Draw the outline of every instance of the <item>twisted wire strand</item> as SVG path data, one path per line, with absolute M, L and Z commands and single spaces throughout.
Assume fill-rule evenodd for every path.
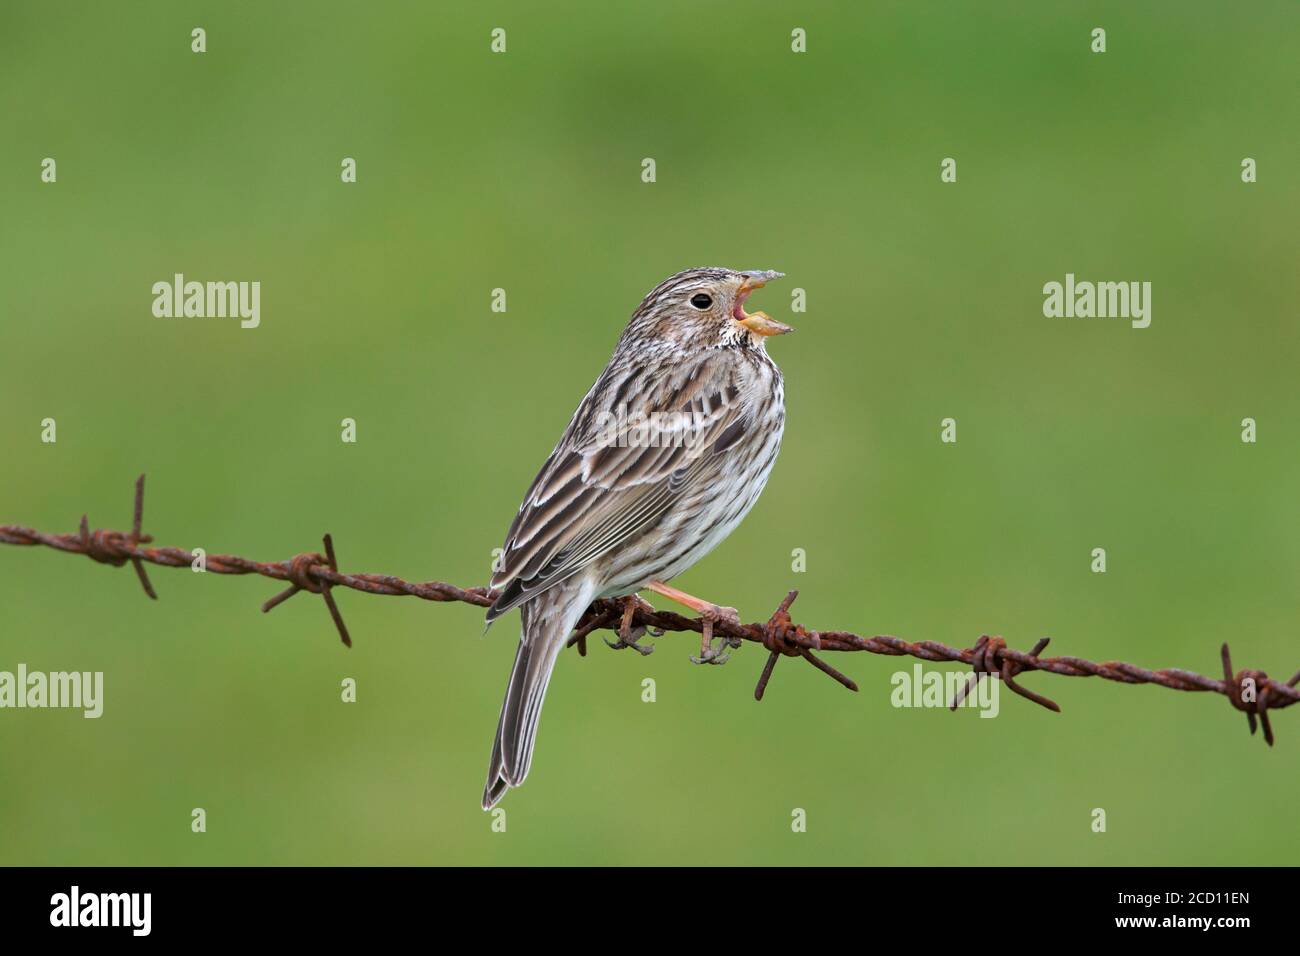
M 620 639 L 609 646 L 647 649 L 635 643 L 632 635 L 647 631 L 656 636 L 671 632 L 695 632 L 701 634 L 701 654 L 696 663 L 723 663 L 728 657 L 712 647 L 716 640 L 724 650 L 754 641 L 770 652 L 754 692 L 760 701 L 780 657 L 800 657 L 850 690 L 857 691 L 856 683 L 818 656 L 818 652 L 860 652 L 966 665 L 973 671 L 966 688 L 950 704 L 955 709 L 982 674 L 993 675 L 1015 693 L 1047 709 L 1060 712 L 1054 701 L 1016 683 L 1018 674 L 1035 671 L 1069 677 L 1094 677 L 1125 684 L 1149 684 L 1187 692 L 1209 692 L 1225 696 L 1235 709 L 1246 713 L 1252 735 L 1261 725 L 1268 745 L 1274 744 L 1269 712 L 1300 702 L 1300 671 L 1283 683 L 1254 668 L 1233 672 L 1227 643 L 1220 650 L 1224 676 L 1221 680 L 1179 668 L 1148 669 L 1122 661 L 1095 662 L 1072 656 L 1040 657 L 1049 639 L 1043 637 L 1028 653 L 1008 647 L 1000 636 L 982 635 L 973 647 L 961 649 L 933 641 L 910 642 L 891 635 L 864 636 L 841 630 L 815 631 L 793 623 L 788 612 L 798 593 L 790 590 L 768 621 L 744 624 L 722 618 L 688 617 L 632 599 L 599 599 L 588 608 L 568 642 L 585 657 L 587 636 L 598 630 L 614 630 Z M 301 591 L 322 595 L 344 645 L 352 641 L 330 590 L 337 587 L 375 595 L 410 596 L 433 602 L 458 602 L 488 608 L 495 594 L 486 587 L 463 588 L 440 581 L 410 582 L 394 575 L 339 572 L 331 536 L 323 536 L 324 552 L 305 552 L 283 561 L 263 562 L 228 554 L 206 555 L 206 572 L 222 575 L 256 575 L 288 583 L 288 587 L 262 604 L 267 612 Z M 84 515 L 78 533 L 49 534 L 18 525 L 0 525 L 0 544 L 47 547 L 113 566 L 132 564 L 148 597 L 157 598 L 144 566 L 191 567 L 195 553 L 178 547 L 151 547 L 152 537 L 142 533 L 144 474 L 136 481 L 132 532 L 90 528 Z

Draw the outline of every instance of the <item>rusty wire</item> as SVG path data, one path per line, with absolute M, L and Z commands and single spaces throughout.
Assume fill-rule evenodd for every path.
M 634 639 L 639 633 L 698 632 L 702 642 L 698 663 L 723 663 L 727 656 L 712 649 L 715 638 L 724 648 L 738 648 L 746 641 L 760 644 L 769 652 L 753 695 L 761 701 L 777 661 L 783 656 L 802 658 L 853 692 L 858 685 L 813 652 L 864 652 L 971 666 L 972 676 L 950 704 L 955 710 L 983 674 L 998 678 L 1013 692 L 1051 711 L 1061 711 L 1055 702 L 1018 684 L 1015 677 L 1032 670 L 1069 677 L 1095 677 L 1126 684 L 1151 684 L 1175 690 L 1225 695 L 1234 708 L 1247 714 L 1251 734 L 1261 725 L 1268 745 L 1275 742 L 1268 713 L 1300 702 L 1300 671 L 1284 684 L 1256 668 L 1233 672 L 1227 643 L 1221 645 L 1222 681 L 1178 668 L 1151 670 L 1120 661 L 1094 662 L 1075 657 L 1039 657 L 1050 639 L 1042 637 L 1028 653 L 1010 648 L 1001 636 L 981 636 L 972 648 L 960 649 L 933 641 L 910 642 L 888 635 L 865 637 L 846 631 L 814 631 L 793 623 L 788 610 L 799 592 L 791 590 L 767 622 L 745 624 L 724 619 L 694 618 L 654 608 L 640 599 L 598 599 L 587 609 L 567 643 L 585 657 L 587 636 L 602 628 L 617 632 L 620 639 L 609 646 L 650 651 Z M 302 590 L 322 596 L 343 643 L 351 647 L 351 638 L 330 590 L 337 586 L 376 595 L 411 596 L 435 602 L 461 602 L 481 607 L 490 607 L 495 594 L 485 587 L 463 588 L 437 581 L 413 583 L 391 575 L 340 573 L 330 534 L 323 538 L 324 552 L 304 552 L 286 561 L 261 562 L 230 555 L 206 555 L 206 571 L 217 574 L 254 574 L 286 582 L 290 585 L 261 605 L 266 613 Z M 144 474 L 136 482 L 132 532 L 90 529 L 85 515 L 76 534 L 47 534 L 16 525 L 0 525 L 0 544 L 49 547 L 117 567 L 131 562 L 148 597 L 158 599 L 143 565 L 191 567 L 195 552 L 174 547 L 146 547 L 154 538 L 142 533 Z

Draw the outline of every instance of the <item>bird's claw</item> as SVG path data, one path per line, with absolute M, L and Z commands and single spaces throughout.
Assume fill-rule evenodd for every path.
M 614 641 L 604 638 L 604 642 L 612 649 L 618 650 L 628 648 L 636 649 L 643 657 L 649 655 L 655 650 L 654 646 L 638 643 L 638 639 L 646 634 L 646 628 L 642 626 L 636 626 L 625 636 L 621 631 L 618 640 Z
M 730 659 L 730 655 L 724 652 L 729 648 L 734 649 L 742 646 L 740 640 L 723 635 L 719 636 L 716 648 L 714 642 L 713 626 L 716 621 L 724 620 L 737 625 L 741 623 L 738 611 L 734 608 L 715 605 L 710 605 L 700 614 L 703 623 L 702 630 L 701 650 L 698 657 L 693 655 L 689 659 L 696 664 L 723 665 Z
M 637 609 L 653 611 L 653 607 L 634 593 L 623 600 L 624 605 L 622 618 L 618 631 L 618 640 L 614 642 L 605 637 L 604 642 L 612 649 L 618 650 L 630 647 L 638 651 L 641 656 L 646 656 L 654 652 L 655 647 L 638 643 L 639 638 L 646 634 L 646 627 L 642 625 L 632 626 L 632 619 Z
M 689 658 L 692 663 L 696 664 L 723 665 L 730 659 L 730 654 L 723 651 L 732 645 L 728 639 L 724 638 L 716 648 L 712 645 L 702 648 L 700 656 L 691 655 Z

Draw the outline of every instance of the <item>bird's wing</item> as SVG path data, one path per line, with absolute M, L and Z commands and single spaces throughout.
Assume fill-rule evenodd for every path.
M 665 369 L 662 363 L 612 363 L 580 405 L 563 437 L 531 486 L 510 529 L 491 585 L 500 592 L 488 614 L 489 621 L 577 572 L 607 552 L 629 541 L 658 519 L 693 484 L 713 474 L 717 459 L 737 442 L 748 424 L 742 378 L 746 370 L 728 350 L 717 350 L 687 364 Z M 636 423 L 650 421 L 651 413 L 659 413 L 660 428 L 641 434 Z

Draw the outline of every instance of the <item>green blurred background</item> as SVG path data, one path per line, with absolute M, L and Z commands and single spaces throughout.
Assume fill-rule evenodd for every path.
M 968 645 L 987 632 L 1022 648 L 1049 634 L 1057 653 L 1219 673 L 1218 644 L 1230 639 L 1238 662 L 1286 678 L 1300 665 L 1297 335 L 1295 4 L 666 3 L 640 10 L 600 4 L 5 3 L 0 13 L 0 263 L 0 521 L 70 532 L 85 510 L 94 526 L 128 528 L 132 480 L 147 471 L 146 529 L 162 544 L 282 560 L 334 533 L 343 568 L 480 585 L 524 490 L 643 294 L 669 273 L 703 263 L 786 271 L 753 302 L 800 329 L 771 347 L 787 378 L 786 446 L 763 498 L 741 529 L 678 584 L 764 620 L 787 587 L 801 588 L 796 618 L 808 625 Z M 0 669 L 104 670 L 106 714 L 95 722 L 70 711 L 0 711 L 0 862 L 65 864 L 496 863 L 1261 864 L 1296 860 L 1300 720 L 1278 713 L 1272 752 L 1220 698 L 1031 674 L 1022 681 L 1061 702 L 1059 717 L 1004 693 L 999 718 L 890 707 L 890 675 L 913 662 L 865 655 L 832 658 L 862 685 L 855 697 L 806 667 L 784 662 L 761 706 L 750 695 L 765 654 L 750 644 L 725 667 L 691 667 L 692 640 L 669 635 L 651 658 L 594 648 L 560 659 L 528 785 L 508 797 L 505 835 L 477 805 L 518 625 L 514 615 L 483 638 L 480 609 L 338 593 L 357 646 L 341 649 L 320 599 L 301 597 L 267 617 L 257 611 L 276 583 L 156 569 L 157 604 L 143 598 L 132 574 L 45 550 L 0 548 Z M 1070 272 L 1083 279 L 1152 281 L 1153 324 L 1043 317 L 1041 286 Z M 152 317 L 150 285 L 178 271 L 195 280 L 260 280 L 262 323 Z M 1091 548 L 1108 549 L 1109 573 L 1089 572 Z M 940 184 L 941 158 L 958 159 L 958 183 Z M 959 420 L 957 445 L 938 441 L 945 416 Z M 508 53 L 489 53 L 491 28 L 507 29 Z M 190 808 L 207 809 L 208 833 L 190 833 Z M 358 159 L 358 183 L 340 183 L 342 157 Z M 1244 156 L 1259 161 L 1259 183 L 1239 181 Z M 1258 419 L 1258 444 L 1239 441 L 1244 416 Z M 807 314 L 789 314 L 793 287 L 807 289 Z M 341 418 L 358 420 L 358 443 L 340 442 Z M 1108 30 L 1108 53 L 1089 52 L 1094 26 Z M 58 420 L 57 445 L 39 442 L 44 417 Z M 340 703 L 342 678 L 358 680 L 358 703 Z M 208 53 L 189 52 L 193 27 L 207 29 Z M 38 181 L 45 156 L 58 160 L 58 183 Z M 792 28 L 807 30 L 808 53 L 790 52 Z M 494 287 L 507 289 L 508 313 L 489 311 Z M 642 158 L 656 159 L 658 182 L 641 183 Z M 807 833 L 790 832 L 794 807 L 808 811 Z M 641 703 L 643 678 L 657 680 L 657 703 Z M 1108 832 L 1090 832 L 1095 807 L 1107 810 Z M 807 550 L 807 572 L 791 572 L 792 549 Z

